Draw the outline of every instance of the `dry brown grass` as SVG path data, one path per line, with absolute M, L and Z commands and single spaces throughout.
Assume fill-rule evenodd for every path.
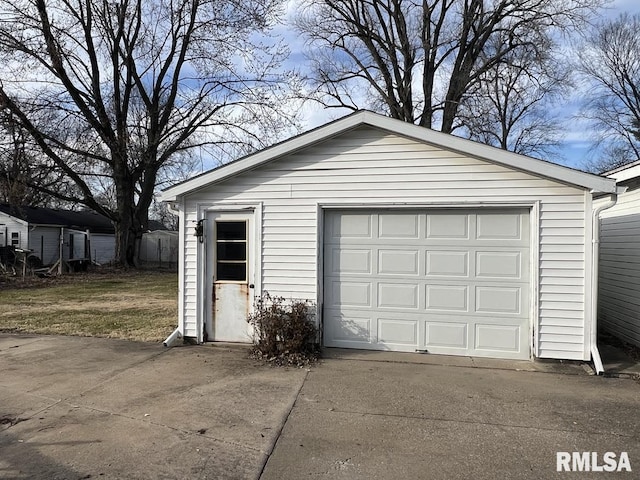
M 39 279 L 15 280 L 0 287 L 0 332 L 39 334 L 52 334 L 107 337 L 143 341 L 158 342 L 164 340 L 177 325 L 177 274 L 155 271 L 112 271 L 105 273 L 75 274 L 52 279 Z

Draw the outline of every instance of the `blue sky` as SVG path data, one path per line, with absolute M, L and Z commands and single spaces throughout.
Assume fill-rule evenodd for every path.
M 581 99 L 588 95 L 588 92 L 577 89 L 572 98 L 568 100 L 564 107 L 567 127 L 564 141 L 562 151 L 565 161 L 559 163 L 578 168 L 584 165 L 593 155 L 593 141 L 586 124 L 575 117 L 579 113 Z M 634 14 L 640 13 L 640 0 L 614 0 L 610 7 L 603 11 L 603 18 L 615 18 L 623 12 Z
M 577 88 L 571 98 L 568 98 L 564 104 L 558 106 L 559 112 L 565 124 L 565 135 L 561 150 L 562 158 L 548 158 L 548 160 L 555 161 L 571 167 L 579 168 L 583 167 L 592 155 L 593 145 L 588 126 L 577 118 L 580 107 L 580 101 L 589 93 Z M 349 113 L 349 111 L 335 109 L 325 110 L 317 104 L 308 104 L 305 108 L 305 117 L 304 122 L 305 130 L 312 128 Z M 614 18 L 625 11 L 631 14 L 640 13 L 640 0 L 614 0 L 607 9 L 603 11 L 603 18 Z M 291 39 L 290 45 L 292 52 L 291 62 L 304 62 L 304 58 L 301 52 L 302 44 L 289 32 L 281 32 Z M 296 2 L 292 0 L 289 6 L 293 6 Z

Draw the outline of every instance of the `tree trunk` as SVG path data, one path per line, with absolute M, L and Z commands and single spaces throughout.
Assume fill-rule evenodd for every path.
M 116 262 L 121 266 L 126 268 L 134 266 L 135 239 L 139 229 L 135 216 L 135 189 L 132 180 L 126 171 L 120 171 L 121 169 L 115 168 L 113 177 L 116 190 L 116 199 L 117 217 L 114 222 L 116 234 Z

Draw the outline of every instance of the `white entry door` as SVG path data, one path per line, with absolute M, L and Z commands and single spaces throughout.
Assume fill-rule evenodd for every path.
M 210 212 L 206 219 L 207 237 L 207 269 L 208 275 L 207 286 L 210 314 L 205 326 L 206 340 L 212 341 L 239 342 L 251 342 L 247 320 L 252 306 L 254 287 L 252 279 L 254 275 L 252 258 L 253 240 L 253 212 L 244 211 L 242 212 Z
M 396 211 L 392 210 L 328 212 L 325 217 L 324 256 L 324 340 L 325 346 L 398 351 L 423 351 L 440 354 L 526 359 L 530 356 L 530 244 L 529 211 L 524 209 L 487 209 L 472 210 L 437 209 Z

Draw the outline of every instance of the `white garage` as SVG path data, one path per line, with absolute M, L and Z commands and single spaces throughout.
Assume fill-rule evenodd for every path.
M 617 189 L 614 181 L 362 111 L 232 162 L 163 191 L 162 196 L 180 214 L 179 276 L 180 280 L 178 329 L 172 339 L 181 335 L 197 341 L 251 341 L 246 319 L 255 298 L 268 293 L 286 298 L 308 299 L 315 303 L 323 346 L 521 359 L 548 358 L 599 361 L 596 334 L 597 247 L 598 213 L 592 204 L 596 195 L 615 201 Z
M 403 210 L 374 211 L 328 211 L 325 216 L 324 261 L 324 342 L 326 346 L 480 356 L 516 358 L 530 358 L 530 333 L 529 212 L 523 209 L 487 209 L 481 210 L 451 209 Z

